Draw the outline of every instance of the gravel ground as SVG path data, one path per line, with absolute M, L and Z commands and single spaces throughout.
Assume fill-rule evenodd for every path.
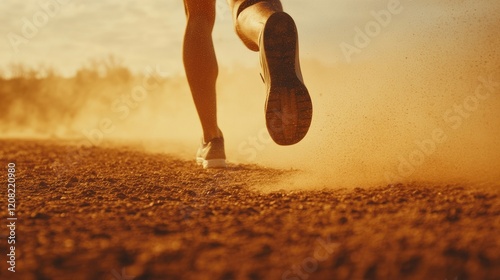
M 297 171 L 271 169 L 254 165 L 230 165 L 226 170 L 201 170 L 193 162 L 181 160 L 172 155 L 149 153 L 126 147 L 81 147 L 60 141 L 24 140 L 1 140 L 0 161 L 5 168 L 1 175 L 5 186 L 2 191 L 1 218 L 7 225 L 7 163 L 16 163 L 16 186 L 15 273 L 8 271 L 9 229 L 2 226 L 0 245 L 2 256 L 0 279 L 129 279 L 274 279 L 293 280 L 316 279 L 500 279 L 500 209 L 499 190 L 488 186 L 410 184 L 384 186 L 372 188 L 339 189 L 334 186 L 324 190 L 262 193 L 254 189 L 259 186 L 279 181 Z

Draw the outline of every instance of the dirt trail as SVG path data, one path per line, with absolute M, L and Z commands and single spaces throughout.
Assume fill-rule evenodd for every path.
M 17 182 L 16 273 L 7 271 L 6 255 L 8 231 L 2 225 L 0 247 L 2 255 L 0 279 L 226 279 L 441 279 L 500 279 L 500 201 L 497 190 L 487 187 L 412 185 L 397 185 L 374 188 L 338 189 L 298 192 L 279 191 L 267 194 L 252 190 L 257 186 L 273 183 L 293 172 L 246 165 L 232 165 L 226 170 L 201 170 L 192 163 L 168 155 L 147 153 L 125 147 L 109 148 L 80 147 L 52 141 L 1 140 L 0 161 L 4 167 L 12 160 L 16 165 Z M 6 187 L 2 189 L 1 216 L 4 225 L 7 217 Z M 1 178 L 6 183 L 7 173 L 6 167 Z

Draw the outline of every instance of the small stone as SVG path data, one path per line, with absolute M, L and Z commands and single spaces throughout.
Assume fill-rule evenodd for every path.
M 173 232 L 171 229 L 170 230 L 166 224 L 159 224 L 155 226 L 153 231 L 155 235 L 166 235 Z
M 66 183 L 65 187 L 72 187 L 76 186 L 76 184 L 80 181 L 75 177 L 71 177 L 71 179 Z
M 128 198 L 126 197 L 128 196 L 123 193 L 119 193 L 115 196 L 117 196 L 117 198 L 122 199 Z
M 39 219 L 46 220 L 50 219 L 50 216 L 44 213 L 36 212 L 34 213 L 32 213 L 30 217 L 34 219 Z

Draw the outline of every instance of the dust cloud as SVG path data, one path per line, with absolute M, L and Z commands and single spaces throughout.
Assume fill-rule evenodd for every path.
M 221 66 L 218 83 L 218 115 L 221 128 L 225 136 L 228 161 L 232 163 L 251 163 L 275 168 L 298 169 L 297 175 L 276 185 L 261 188 L 265 190 L 370 186 L 412 182 L 423 182 L 441 184 L 500 184 L 500 139 L 500 39 L 495 32 L 499 18 L 459 18 L 443 16 L 432 33 L 407 26 L 382 33 L 351 62 L 345 61 L 338 46 L 332 46 L 332 52 L 338 52 L 338 61 L 332 64 L 305 58 L 302 64 L 304 76 L 313 100 L 314 109 L 313 122 L 308 135 L 297 145 L 285 147 L 274 144 L 267 133 L 264 121 L 264 86 L 259 76 L 259 67 Z M 174 154 L 185 159 L 192 159 L 201 138 L 201 129 L 185 78 L 181 75 L 171 75 L 153 67 L 135 76 L 111 59 L 83 69 L 73 78 L 61 78 L 20 69 L 16 79 L 3 79 L 0 87 L 3 103 L 0 118 L 0 129 L 3 137 L 39 137 L 55 139 L 70 139 L 85 145 L 109 145 L 113 143 L 131 143 L 149 151 Z
M 309 185 L 318 188 L 334 186 L 350 187 L 372 185 L 382 185 L 400 182 L 426 182 L 432 184 L 492 184 L 497 186 L 500 182 L 500 169 L 498 163 L 500 151 L 500 38 L 494 34 L 500 18 L 491 10 L 489 16 L 468 11 L 468 17 L 457 17 L 453 13 L 441 15 L 431 33 L 411 26 L 389 32 L 361 52 L 359 60 L 348 63 L 340 62 L 333 66 L 305 65 L 305 76 L 314 96 L 315 114 L 314 122 L 307 139 L 295 147 L 284 149 L 271 147 L 263 153 L 262 160 L 283 167 L 296 167 L 306 171 L 284 183 L 282 187 L 302 188 Z

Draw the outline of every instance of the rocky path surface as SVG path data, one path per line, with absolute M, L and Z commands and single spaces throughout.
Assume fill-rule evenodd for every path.
M 10 229 L 3 225 L 0 234 L 1 263 L 0 279 L 129 279 L 274 279 L 293 280 L 316 279 L 500 279 L 500 207 L 499 190 L 492 188 L 461 185 L 438 186 L 418 184 L 386 186 L 374 188 L 336 189 L 334 185 L 329 190 L 261 193 L 255 187 L 276 182 L 294 172 L 247 165 L 231 165 L 227 170 L 201 170 L 194 164 L 169 155 L 148 153 L 125 147 L 81 147 L 62 142 L 34 140 L 0 140 L 1 177 L 3 181 L 0 218 L 8 226 L 7 195 L 7 164 L 14 161 L 16 181 L 15 273 L 8 271 Z

